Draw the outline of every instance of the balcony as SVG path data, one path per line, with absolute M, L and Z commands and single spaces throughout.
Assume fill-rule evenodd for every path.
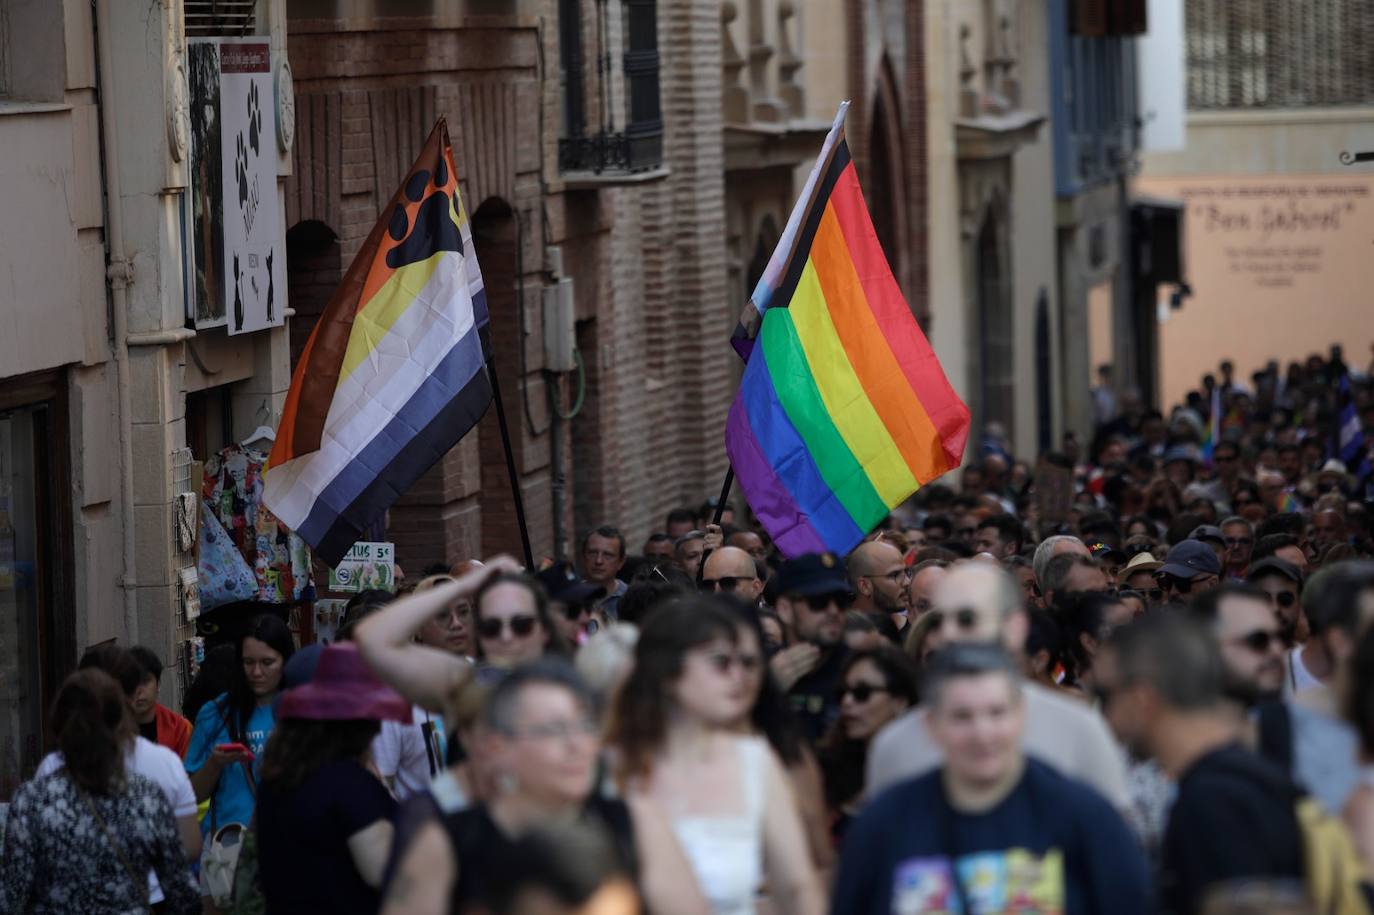
M 559 145 L 559 167 L 566 185 L 572 188 L 640 182 L 663 177 L 663 127 L 659 90 L 659 55 L 657 45 L 657 1 L 651 0 L 559 0 L 559 41 L 563 99 L 563 122 Z M 618 45 L 620 66 L 614 67 Z M 583 17 L 590 6 L 591 18 Z

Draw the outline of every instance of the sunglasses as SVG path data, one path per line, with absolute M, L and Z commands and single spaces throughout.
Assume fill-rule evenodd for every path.
M 563 605 L 563 613 L 566 619 L 570 622 L 576 620 L 584 614 L 590 612 L 590 606 L 585 603 L 573 603 Z
M 860 683 L 855 685 L 841 685 L 837 691 L 837 698 L 842 702 L 846 696 L 852 696 L 857 703 L 867 702 L 874 694 L 890 692 L 887 688 L 866 683 Z
M 1167 575 L 1158 575 L 1157 580 L 1163 589 L 1167 590 L 1171 588 L 1175 590 L 1180 594 L 1190 594 L 1195 580 L 1175 577 Z
M 1297 597 L 1294 593 L 1287 591 L 1278 591 L 1270 594 L 1271 600 L 1275 602 L 1278 606 L 1286 608 L 1292 607 L 1297 602 Z
M 1265 630 L 1256 630 L 1234 640 L 1235 644 L 1242 645 L 1257 654 L 1267 653 L 1272 645 L 1280 642 L 1280 637 L 1276 632 Z
M 1165 597 L 1165 591 L 1160 588 L 1152 588 L 1140 592 L 1147 597 L 1149 601 L 1156 603 L 1162 602 Z
M 842 592 L 832 592 L 827 594 L 811 595 L 804 597 L 793 595 L 789 596 L 789 600 L 795 603 L 805 603 L 811 611 L 817 613 L 826 611 L 833 605 L 842 611 L 846 609 L 850 602 L 849 594 Z
M 728 593 L 733 593 L 746 578 L 741 576 L 723 576 L 717 579 L 702 579 L 699 583 L 699 589 L 705 593 L 713 593 L 717 591 Z
M 1253 538 L 1245 537 L 1235 537 L 1231 538 L 1224 538 L 1224 542 L 1227 547 L 1252 546 L 1254 542 Z
M 937 629 L 941 627 L 947 615 L 951 616 L 957 628 L 962 631 L 969 631 L 975 628 L 979 621 L 979 614 L 971 608 L 960 608 L 948 613 L 938 610 L 932 610 L 929 615 L 931 619 L 931 627 Z
M 494 639 L 499 638 L 507 624 L 513 636 L 517 638 L 525 638 L 533 633 L 538 619 L 531 615 L 519 615 L 511 617 L 508 621 L 498 618 L 486 618 L 479 621 L 477 628 L 479 635 L 485 639 Z

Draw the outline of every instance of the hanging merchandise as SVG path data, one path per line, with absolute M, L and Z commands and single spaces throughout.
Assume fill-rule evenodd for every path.
M 224 527 L 233 543 L 251 568 L 257 587 L 256 600 L 271 603 L 290 603 L 315 597 L 310 577 L 310 554 L 303 540 L 279 521 L 262 503 L 262 471 L 267 455 L 232 444 L 206 462 L 202 497 L 210 511 Z
M 206 611 L 227 603 L 254 599 L 258 591 L 258 584 L 252 569 L 212 510 L 208 503 L 202 503 L 197 572 L 199 587 L 199 609 Z

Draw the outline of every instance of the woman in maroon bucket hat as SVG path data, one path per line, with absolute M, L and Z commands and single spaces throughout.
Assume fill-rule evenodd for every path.
M 380 904 L 379 886 L 392 843 L 396 803 L 371 766 L 369 748 L 383 720 L 411 721 L 411 704 L 375 676 L 352 644 L 329 645 L 322 651 L 312 679 L 282 694 L 277 711 L 277 726 L 264 752 L 257 815 L 259 878 L 269 914 L 280 912 L 374 913 Z

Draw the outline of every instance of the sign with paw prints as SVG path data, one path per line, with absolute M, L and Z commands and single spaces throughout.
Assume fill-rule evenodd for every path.
M 246 333 L 284 324 L 285 294 L 285 257 L 277 199 L 277 129 L 270 43 L 263 36 L 196 40 L 188 43 L 192 121 L 190 233 L 194 249 L 195 321 L 201 327 L 224 324 L 230 334 Z

